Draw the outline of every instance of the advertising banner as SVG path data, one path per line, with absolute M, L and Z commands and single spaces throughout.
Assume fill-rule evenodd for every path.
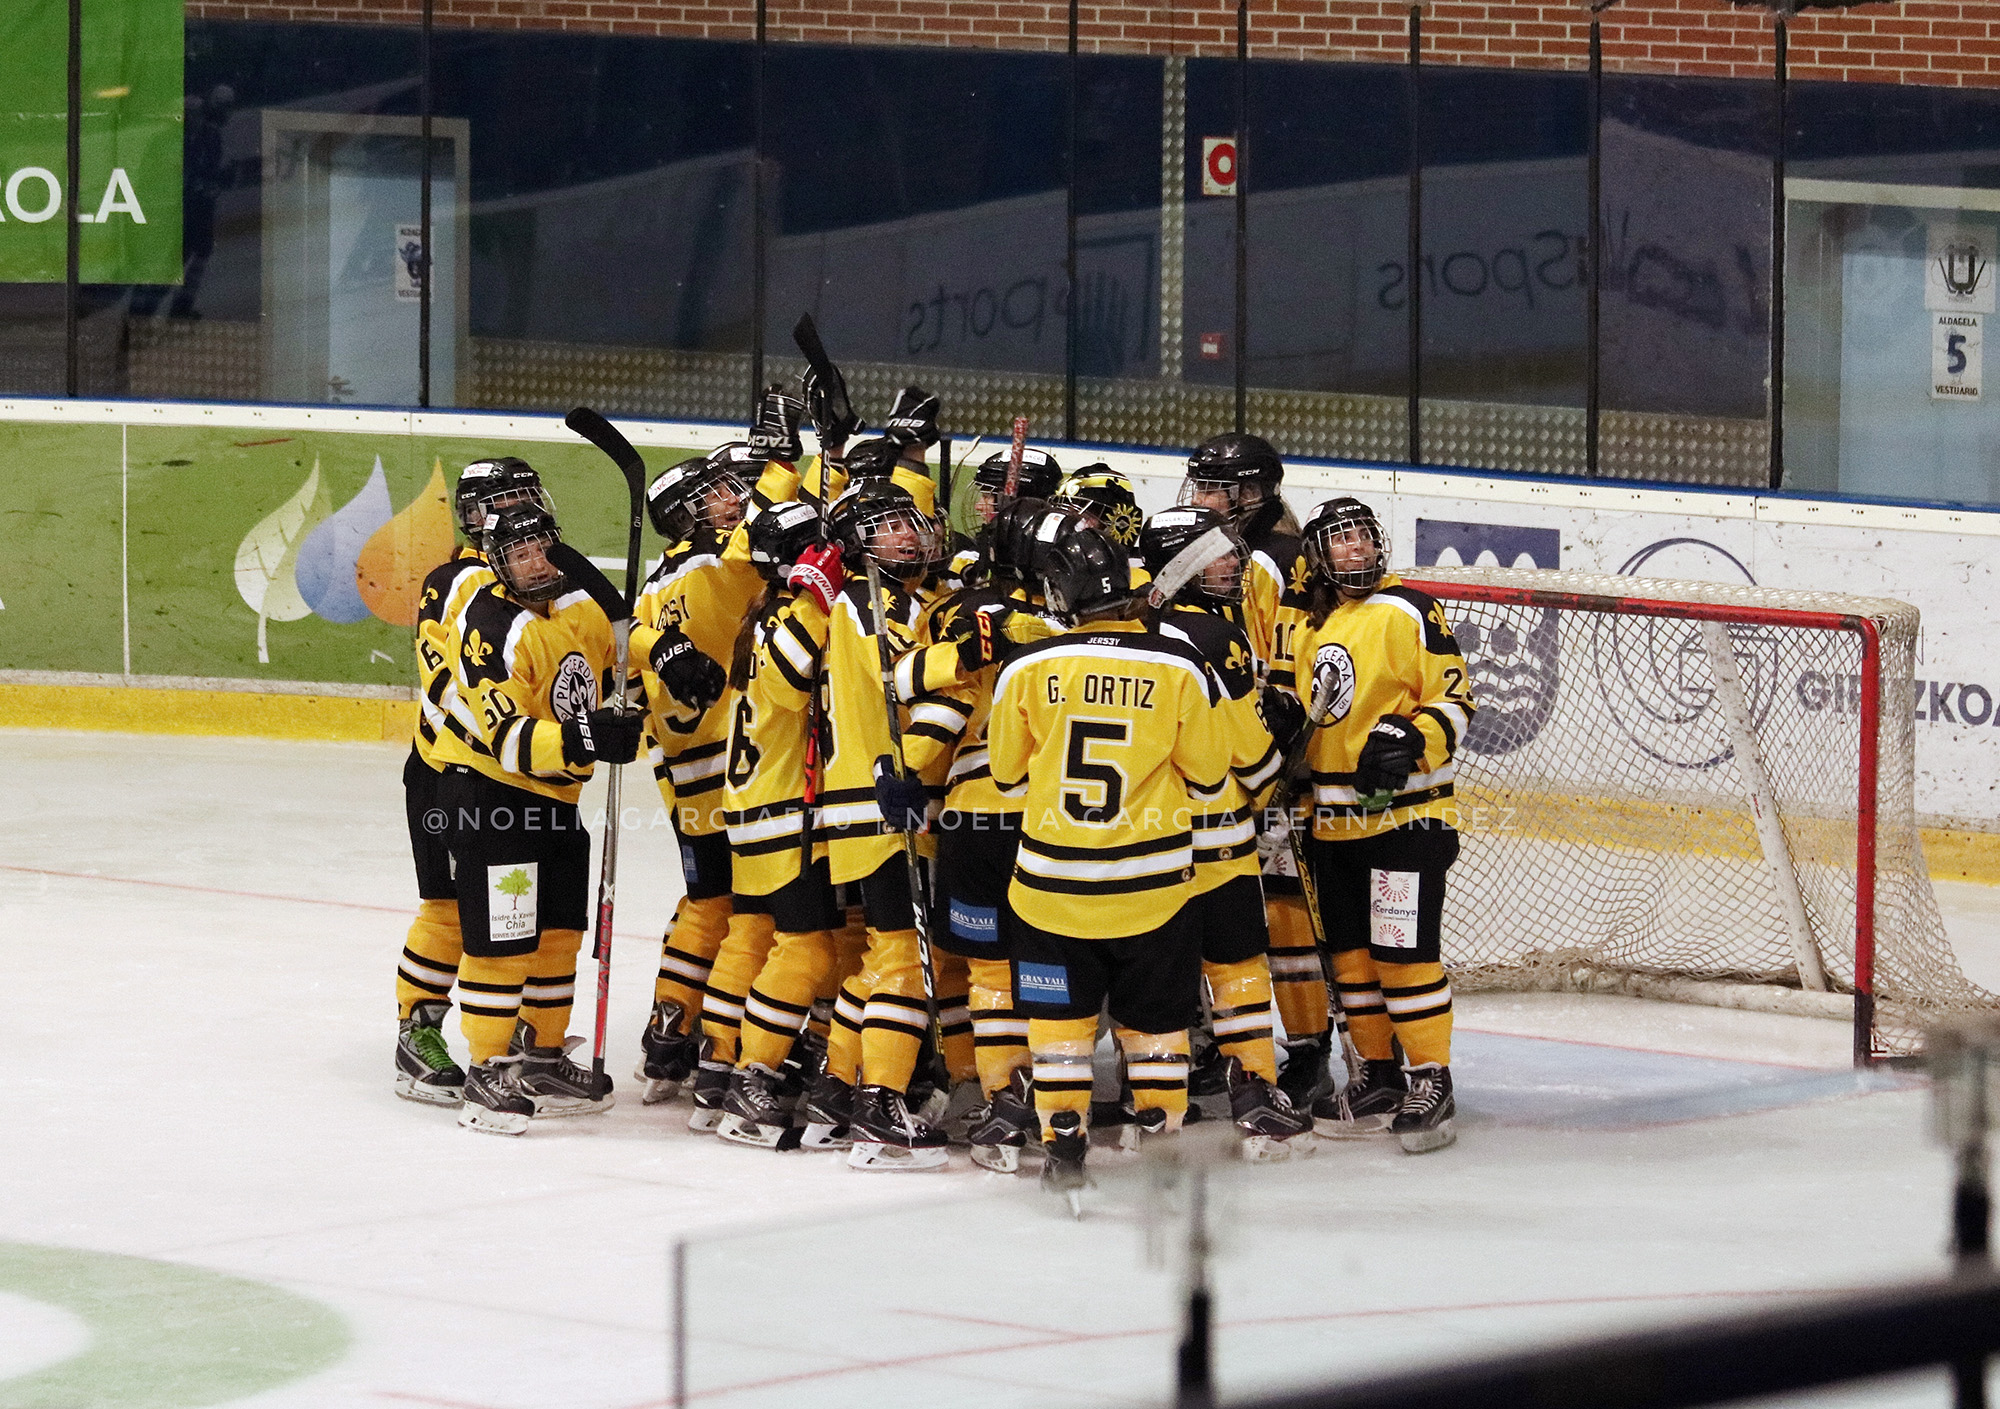
M 179 283 L 182 276 L 183 0 L 83 0 L 83 25 L 80 190 L 66 192 L 68 0 L 11 0 L 0 8 L 0 162 L 0 282 L 60 282 L 66 277 L 67 209 L 73 200 L 80 226 L 80 274 L 83 283 Z

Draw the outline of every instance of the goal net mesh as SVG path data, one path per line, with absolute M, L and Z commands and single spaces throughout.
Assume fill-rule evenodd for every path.
M 1944 1016 L 2000 1003 L 1964 977 L 1947 940 L 1923 860 L 1914 807 L 1912 684 L 1918 612 L 1903 602 L 1838 594 L 1504 568 L 1419 568 L 1409 580 L 1439 597 L 1470 667 L 1478 710 L 1460 746 L 1455 787 L 1463 845 L 1446 894 L 1444 953 L 1458 987 L 1619 991 L 1805 1012 L 1852 1012 L 1802 976 L 1801 946 L 1816 956 L 1831 995 L 1854 992 L 1862 640 L 1860 633 L 1745 620 L 1716 625 L 1619 609 L 1618 599 L 1863 616 L 1879 625 L 1881 666 L 1872 1048 L 1879 1056 L 1919 1051 L 1923 1027 Z M 1471 599 L 1479 587 L 1570 593 L 1577 606 L 1520 606 Z M 1759 829 L 1753 797 L 1769 797 L 1778 826 Z

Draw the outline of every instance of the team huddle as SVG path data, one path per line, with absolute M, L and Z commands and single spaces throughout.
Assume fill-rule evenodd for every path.
M 454 494 L 464 545 L 424 583 L 418 631 L 420 717 L 404 780 L 421 903 L 398 966 L 397 1093 L 456 1109 L 467 1128 L 518 1135 L 538 1119 L 608 1110 L 612 1081 L 575 1060 L 568 1030 L 590 897 L 590 843 L 576 801 L 595 767 L 649 758 L 676 833 L 686 889 L 666 933 L 637 1076 L 646 1105 L 689 1097 L 689 1127 L 749 1147 L 841 1150 L 856 1170 L 934 1169 L 959 1145 L 983 1169 L 1013 1171 L 1035 1152 L 1047 1186 L 1071 1194 L 1084 1184 L 1100 1036 L 1108 1030 L 1121 1063 L 1120 1097 L 1094 1114 L 1130 1147 L 1204 1118 L 1232 1121 L 1246 1159 L 1287 1159 L 1325 1138 L 1394 1138 L 1414 1153 L 1452 1142 L 1451 992 L 1438 952 L 1445 877 L 1459 850 L 1452 809 L 1454 754 L 1474 708 L 1465 664 L 1439 604 L 1387 572 L 1387 539 L 1373 511 L 1350 497 L 1320 503 L 1300 526 L 1281 496 L 1283 461 L 1259 436 L 1223 434 L 1193 452 L 1177 506 L 1143 517 L 1130 481 L 1101 463 L 1070 471 L 1020 442 L 977 466 L 967 536 L 954 534 L 924 455 L 938 441 L 936 397 L 906 387 L 880 435 L 865 437 L 838 380 L 808 372 L 800 397 L 767 391 L 746 439 L 669 467 L 646 490 L 647 515 L 666 548 L 639 593 L 627 633 L 583 586 L 539 476 L 518 458 L 467 465 Z M 455 985 L 470 1062 L 460 1067 L 442 1033 Z M 808 459 L 799 429 L 809 413 L 819 452 Z

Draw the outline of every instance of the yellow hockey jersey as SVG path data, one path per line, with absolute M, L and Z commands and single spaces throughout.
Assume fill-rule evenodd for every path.
M 1294 691 L 1309 710 L 1316 682 L 1326 682 L 1333 690 L 1330 721 L 1312 734 L 1308 757 L 1312 772 L 1315 836 L 1325 840 L 1350 839 L 1397 827 L 1420 818 L 1452 819 L 1456 752 L 1475 707 L 1467 668 L 1439 602 L 1389 574 L 1368 597 L 1340 603 L 1317 628 L 1303 621 L 1297 640 Z M 1354 787 L 1354 771 L 1366 735 L 1385 714 L 1413 720 L 1426 741 L 1425 754 L 1387 809 L 1367 812 Z
M 1197 807 L 1193 828 L 1196 865 L 1196 893 L 1205 893 L 1238 876 L 1260 873 L 1255 821 L 1263 801 L 1282 770 L 1283 760 L 1259 710 L 1256 664 L 1241 628 L 1219 615 L 1184 604 L 1157 619 L 1155 629 L 1170 638 L 1183 640 L 1200 652 L 1209 667 L 1219 699 L 1216 708 L 1228 752 L 1229 773 L 1215 795 L 1190 790 Z
M 636 604 L 631 651 L 648 703 L 648 754 L 657 782 L 681 832 L 695 837 L 724 831 L 722 789 L 736 692 L 728 690 L 706 711 L 691 711 L 679 705 L 666 692 L 648 664 L 652 647 L 665 627 L 678 627 L 697 648 L 727 671 L 742 622 L 765 586 L 745 552 L 735 552 L 704 530 L 668 549 L 648 580 Z
M 732 852 L 732 888 L 743 895 L 769 895 L 798 876 L 804 803 L 806 707 L 818 675 L 826 620 L 816 601 L 802 593 L 763 615 L 756 628 L 747 684 L 734 698 L 724 779 L 724 815 Z
M 466 734 L 462 743 L 451 731 L 439 735 L 438 755 L 442 764 L 465 764 L 499 782 L 574 804 L 593 765 L 572 768 L 564 762 L 560 725 L 595 709 L 615 671 L 612 625 L 586 593 L 572 590 L 553 601 L 545 618 L 517 601 L 496 578 L 473 591 L 451 625 L 456 646 L 444 704 Z
M 435 755 L 438 732 L 462 729 L 445 710 L 441 702 L 450 680 L 451 655 L 457 650 L 449 627 L 472 592 L 494 579 L 481 552 L 461 545 L 450 560 L 428 573 L 421 588 L 415 643 L 417 660 L 418 710 L 412 745 L 425 764 L 440 771 L 444 765 Z
M 988 731 L 990 771 L 1002 792 L 1025 788 L 1022 840 L 1008 897 L 1017 915 L 1036 928 L 1081 938 L 1104 939 L 1141 935 L 1165 925 L 1195 891 L 1194 818 L 1200 810 L 1189 793 L 1215 795 L 1229 770 L 1230 755 L 1207 665 L 1195 648 L 1131 622 L 1102 622 L 1080 627 L 1020 652 L 999 673 Z
M 1288 663 L 1293 654 L 1296 630 L 1307 614 L 1306 570 L 1300 539 L 1285 532 L 1273 532 L 1251 547 L 1250 561 L 1245 565 L 1240 621 L 1253 651 L 1268 668 L 1270 682 L 1289 689 L 1291 682 Z

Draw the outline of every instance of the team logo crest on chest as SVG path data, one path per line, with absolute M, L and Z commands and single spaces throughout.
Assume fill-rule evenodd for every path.
M 1351 655 L 1344 646 L 1336 642 L 1328 642 L 1318 647 L 1313 660 L 1311 698 L 1322 698 L 1331 684 L 1331 708 L 1328 718 L 1334 721 L 1343 720 L 1352 708 L 1356 684 L 1356 671 Z
M 550 692 L 550 702 L 556 718 L 564 722 L 580 719 L 596 707 L 598 698 L 595 674 L 584 656 L 573 650 L 565 656 L 558 666 Z

